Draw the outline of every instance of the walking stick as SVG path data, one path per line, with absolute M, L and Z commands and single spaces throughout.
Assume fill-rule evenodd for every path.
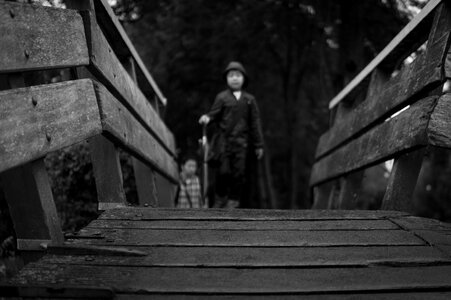
M 202 208 L 206 199 L 207 201 L 208 183 L 208 156 L 209 148 L 207 136 L 207 124 L 203 124 L 202 131 L 202 142 L 201 140 L 203 151 L 203 179 L 202 177 L 203 183 L 203 188 L 202 195 L 203 193 L 202 202 Z

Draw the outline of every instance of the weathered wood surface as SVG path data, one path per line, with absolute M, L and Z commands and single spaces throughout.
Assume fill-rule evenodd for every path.
M 312 246 L 357 246 L 362 245 L 366 246 L 385 245 L 424 245 L 423 241 L 414 235 L 401 230 L 390 231 L 384 230 L 360 231 L 341 230 L 327 231 L 274 231 L 244 230 L 238 231 L 222 230 L 218 229 L 214 230 L 178 230 L 174 229 L 156 230 L 148 230 L 130 229 L 110 229 L 102 232 L 96 229 L 85 229 L 78 234 L 76 238 L 83 239 L 83 244 L 102 245 L 114 244 L 121 246 L 139 245 L 142 246 L 164 246 L 168 245 L 185 246 L 237 246 L 248 247 L 252 246 L 271 247 L 278 247 L 282 246 L 289 247 Z
M 41 285 L 51 282 L 63 282 L 68 285 L 75 286 L 104 286 L 111 287 L 115 292 L 140 293 L 217 293 L 222 294 L 245 293 L 270 294 L 285 293 L 297 294 L 310 293 L 359 292 L 370 291 L 374 293 L 393 290 L 431 289 L 433 291 L 439 289 L 448 290 L 451 285 L 449 278 L 451 267 L 447 265 L 415 267 L 394 267 L 346 268 L 236 268 L 209 268 L 153 267 L 149 268 L 137 267 L 98 266 L 76 265 L 59 265 L 29 264 L 24 272 L 12 280 L 17 284 L 25 284 L 32 282 Z
M 412 97 L 419 93 L 427 87 L 437 86 L 443 82 L 443 75 L 442 70 L 444 63 L 444 59 L 449 39 L 449 33 L 433 44 L 429 46 L 426 52 L 417 57 L 413 63 L 405 67 L 393 78 L 378 86 L 375 91 L 369 93 L 366 100 L 356 107 L 340 122 L 336 122 L 332 128 L 320 137 L 316 153 L 316 159 L 322 157 L 334 149 L 357 135 L 376 122 L 386 119 L 398 109 L 410 102 Z
M 96 83 L 96 92 L 98 96 L 99 103 L 103 128 L 108 134 L 116 139 L 121 147 L 125 147 L 131 151 L 160 172 L 174 182 L 178 182 L 178 167 L 174 158 L 148 130 L 126 108 L 123 104 L 122 104 L 102 85 Z
M 409 150 L 427 145 L 428 141 L 427 130 L 430 116 L 436 103 L 437 97 L 431 96 L 417 102 L 408 109 L 396 117 L 374 128 L 327 156 L 315 163 L 312 172 L 310 184 L 315 185 L 332 178 L 344 175 L 349 172 L 381 162 L 401 153 Z
M 347 210 L 343 211 L 337 210 L 333 211 L 325 210 L 302 210 L 298 211 L 284 210 L 264 210 L 266 209 L 254 210 L 238 209 L 231 211 L 220 209 L 198 209 L 194 215 L 192 210 L 182 209 L 141 209 L 132 207 L 125 210 L 115 209 L 104 212 L 99 218 L 101 220 L 219 220 L 224 221 L 247 220 L 252 221 L 259 220 L 263 221 L 302 220 L 344 220 L 348 219 L 355 220 L 357 219 L 370 220 L 384 219 L 388 217 L 400 217 L 410 215 L 404 212 L 386 211 L 367 211 Z
M 84 65 L 89 65 L 88 49 L 82 19 L 80 15 L 75 11 L 49 8 L 45 8 L 41 6 L 1 1 L 0 6 L 0 73 L 26 71 L 30 70 L 60 68 Z
M 138 159 L 132 157 L 132 163 L 137 191 L 138 195 L 138 201 L 139 205 L 144 206 L 148 206 L 157 207 L 158 200 L 157 195 L 155 181 L 155 172 L 147 165 L 143 163 Z M 123 62 L 125 68 L 135 83 L 137 83 L 136 65 L 132 57 L 127 57 Z
M 145 92 L 150 91 L 155 94 L 159 102 L 166 106 L 167 101 L 153 78 L 145 66 L 142 60 L 128 37 L 128 36 L 108 3 L 104 0 L 94 1 L 97 21 L 104 32 L 108 40 L 114 51 L 120 59 L 130 57 L 136 62 L 137 68 L 137 75 L 140 88 Z
M 448 300 L 451 296 L 451 292 L 425 292 L 421 291 L 415 292 L 407 292 L 403 290 L 377 294 L 369 292 L 343 294 L 335 293 L 327 294 L 315 293 L 302 295 L 302 300 L 320 300 L 345 300 L 367 299 L 378 300 L 402 300 L 407 299 L 418 300 L 422 300 L 426 299 L 431 300 Z M 254 299 L 277 300 L 289 299 L 290 300 L 299 299 L 301 295 L 291 295 L 287 294 L 281 295 L 270 295 L 248 294 L 221 295 L 219 294 L 205 294 L 193 293 L 188 295 L 170 294 L 169 295 L 159 294 L 152 295 L 152 299 L 160 300 L 177 299 L 189 300 L 200 299 L 214 299 L 223 300 L 246 299 Z M 137 300 L 148 299 L 148 296 L 144 295 L 128 294 L 119 294 L 116 299 L 123 300 Z
M 214 210 L 125 208 L 105 211 L 99 220 L 95 221 L 60 247 L 50 247 L 50 253 L 35 263 L 30 263 L 15 277 L 9 281 L 10 286 L 71 287 L 85 292 L 89 289 L 111 289 L 119 299 L 139 299 L 144 296 L 176 298 L 180 296 L 207 297 L 242 297 L 263 296 L 276 299 L 302 295 L 325 297 L 379 299 L 392 299 L 410 293 L 413 299 L 425 296 L 438 299 L 451 291 L 451 254 L 446 251 L 451 225 L 391 211 L 328 211 Z
M 412 152 L 401 154 L 400 157 L 395 158 L 382 203 L 381 208 L 385 210 L 393 210 L 409 212 L 414 212 L 415 210 L 412 198 L 416 185 L 417 181 L 422 165 L 425 152 L 425 148 L 423 148 Z
M 123 181 L 121 165 L 120 164 L 118 148 L 111 142 L 103 136 L 99 135 L 94 137 L 89 140 L 89 144 L 94 176 L 95 176 L 97 193 L 98 209 L 103 210 L 126 206 L 126 198 L 123 186 Z
M 120 228 L 137 229 L 181 229 L 190 230 L 207 229 L 211 230 L 215 229 L 230 230 L 260 230 L 287 231 L 324 230 L 328 231 L 341 230 L 376 230 L 400 229 L 397 225 L 390 221 L 381 219 L 371 220 L 321 220 L 289 221 L 279 220 L 275 221 L 261 220 L 251 221 L 231 220 L 225 220 L 220 222 L 209 220 L 142 220 L 136 221 L 110 220 L 98 219 L 90 223 L 87 228 L 94 229 L 116 229 Z
M 0 91 L 0 172 L 44 156 L 48 153 L 80 142 L 101 133 L 101 124 L 99 110 L 93 85 L 90 80 L 79 80 L 60 83 Z
M 336 96 L 329 102 L 329 108 L 331 109 L 339 103 L 354 89 L 360 85 L 362 81 L 370 75 L 376 68 L 388 63 L 393 67 L 393 61 L 397 62 L 406 51 L 406 47 L 413 51 L 417 49 L 411 45 L 420 46 L 425 39 L 428 31 L 427 29 L 434 14 L 434 10 L 442 3 L 443 7 L 446 1 L 438 0 L 434 0 L 429 2 L 427 6 L 408 24 L 397 35 L 346 87 Z
M 442 147 L 451 148 L 451 117 L 449 112 L 451 111 L 451 94 L 443 94 L 439 99 L 433 113 L 432 113 L 428 128 L 428 137 L 432 145 Z
M 133 248 L 147 254 L 145 256 L 117 255 L 95 255 L 91 254 L 81 255 L 74 255 L 69 249 L 59 255 L 48 255 L 42 259 L 40 263 L 74 265 L 108 265 L 153 267 L 157 266 L 202 267 L 305 267 L 359 266 L 394 265 L 449 263 L 451 260 L 449 256 L 430 246 L 363 246 L 341 247 L 337 246 L 319 247 L 251 247 L 244 249 L 240 247 L 215 247 L 177 246 L 149 247 L 141 246 Z
M 52 193 L 47 173 L 43 159 L 39 159 L 30 163 L 9 170 L 0 174 L 1 182 L 1 186 L 8 204 L 10 214 L 13 221 L 15 232 L 17 239 L 17 248 L 20 250 L 42 250 L 49 244 L 61 244 L 64 240 L 59 218 L 57 212 Z
M 88 11 L 83 11 L 82 13 L 87 33 L 91 64 L 89 69 L 98 79 L 102 83 L 135 115 L 138 119 L 159 141 L 165 150 L 173 155 L 175 152 L 175 142 L 173 136 L 139 88 L 128 73 L 117 57 L 97 24 L 93 15 Z

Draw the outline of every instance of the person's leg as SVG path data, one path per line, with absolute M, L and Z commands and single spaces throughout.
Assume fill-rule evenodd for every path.
M 231 180 L 229 196 L 229 200 L 227 206 L 229 208 L 234 208 L 239 207 L 244 189 L 245 181 L 245 171 L 246 163 L 247 149 L 243 147 L 239 147 L 241 148 L 234 149 L 233 154 L 230 161 L 231 173 Z
M 212 207 L 215 208 L 223 208 L 227 205 L 228 195 L 230 188 L 231 181 L 230 170 L 230 158 L 228 154 L 223 157 L 220 163 L 220 165 L 217 171 L 215 197 L 214 203 Z

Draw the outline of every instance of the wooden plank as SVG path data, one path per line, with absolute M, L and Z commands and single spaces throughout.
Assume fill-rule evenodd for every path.
M 279 248 L 257 247 L 248 248 L 236 247 L 134 247 L 147 254 L 146 256 L 108 255 L 72 255 L 70 250 L 61 255 L 47 255 L 40 260 L 39 264 L 89 265 L 110 266 L 130 266 L 153 267 L 159 266 L 174 267 L 222 267 L 241 268 L 246 267 L 250 268 L 267 267 L 317 267 L 358 266 L 362 267 L 382 265 L 399 266 L 414 266 L 430 264 L 443 264 L 451 262 L 451 258 L 430 246 L 394 246 L 361 247 L 356 246 L 352 247 L 283 247 Z
M 85 228 L 78 233 L 76 239 L 83 239 L 83 244 L 96 245 L 104 245 L 129 246 L 133 245 L 146 246 L 164 246 L 168 245 L 185 246 L 230 246 L 253 247 L 257 246 L 266 247 L 297 247 L 302 246 L 306 247 L 329 246 L 358 246 L 391 245 L 424 245 L 423 241 L 411 233 L 400 230 L 382 230 L 360 231 L 339 230 L 335 231 L 269 231 L 247 230 L 236 231 L 222 230 L 186 230 L 168 229 L 164 230 L 112 229 L 103 231 Z
M 43 69 L 62 68 L 89 64 L 89 58 L 82 18 L 76 11 L 57 9 L 33 5 L 2 1 L 0 5 L 0 72 L 16 72 Z
M 162 176 L 158 174 L 155 174 L 155 182 L 158 198 L 158 206 L 161 207 L 165 207 L 167 208 L 171 207 L 175 207 L 175 200 L 176 192 L 178 187 L 179 181 L 176 182 L 178 183 L 168 181 L 167 179 Z M 177 176 L 179 176 L 179 174 L 177 173 Z M 178 168 L 177 167 L 177 171 L 178 172 Z M 179 179 L 179 177 L 176 178 Z
M 96 23 L 92 14 L 88 11 L 81 12 L 83 17 L 87 34 L 91 65 L 89 69 L 97 78 L 104 85 L 123 103 L 158 140 L 166 151 L 173 155 L 175 154 L 175 142 L 172 134 L 158 115 L 152 106 L 127 72 L 108 43 L 105 37 Z
M 98 209 L 101 210 L 124 207 L 126 206 L 126 198 L 123 186 L 122 170 L 119 159 L 119 153 L 117 147 L 106 138 L 104 136 L 98 135 L 89 140 L 90 153 L 93 166 L 93 170 L 96 182 L 96 186 L 98 203 Z
M 442 222 L 438 220 L 419 217 L 413 216 L 405 216 L 407 217 L 393 218 L 389 219 L 394 222 L 399 226 L 407 230 L 437 230 L 442 231 L 451 230 L 451 223 Z
M 135 179 L 138 194 L 139 204 L 146 207 L 149 206 L 153 207 L 157 207 L 159 202 L 156 184 L 155 181 L 156 174 L 151 168 L 137 159 L 133 157 L 132 161 Z
M 340 193 L 339 193 L 337 209 L 356 209 L 358 206 L 359 198 L 362 188 L 362 183 L 364 175 L 364 170 L 362 170 L 347 175 L 347 176 L 340 178 L 341 182 Z
M 430 19 L 435 9 L 442 1 L 440 0 L 432 0 L 427 4 L 417 16 L 406 25 L 384 49 L 360 72 L 341 92 L 330 101 L 329 106 L 329 110 L 334 107 L 347 96 L 347 94 L 354 89 L 382 63 L 389 58 L 389 56 L 396 52 L 396 48 L 400 47 L 404 47 L 403 41 L 413 36 L 417 35 L 418 30 L 423 31 L 420 27 L 427 25 L 427 19 Z M 418 41 L 418 38 L 414 39 Z
M 136 63 L 138 68 L 137 69 L 138 76 L 142 74 L 144 86 L 140 87 L 146 90 L 151 90 L 156 96 L 159 101 L 165 106 L 167 105 L 167 100 L 164 96 L 153 78 L 147 69 L 122 26 L 107 1 L 103 0 L 95 1 L 96 13 L 97 21 L 107 36 L 110 43 L 119 57 L 127 57 L 131 56 Z
M 156 181 L 155 176 L 156 176 L 153 170 L 136 158 L 132 157 L 132 162 L 135 180 L 138 197 L 139 204 L 142 206 L 149 206 L 156 207 L 158 202 L 156 187 L 155 182 Z M 136 84 L 137 82 L 136 71 L 136 67 L 134 62 L 132 58 L 128 57 L 124 62 L 124 66 L 129 74 L 133 79 Z
M 320 185 L 313 187 L 312 192 L 313 190 L 313 202 L 312 209 L 327 209 L 329 201 L 330 196 L 333 188 L 333 182 L 327 182 Z
M 9 208 L 9 213 L 12 219 L 16 240 L 17 249 L 22 250 L 42 251 L 50 244 L 62 244 L 64 240 L 61 225 L 58 216 L 47 172 L 43 157 L 30 163 L 6 171 L 0 174 L 4 196 Z M 25 82 L 24 75 L 20 74 L 9 75 L 2 84 L 6 87 L 13 88 L 19 88 L 35 82 Z M 30 255 L 24 255 L 24 260 L 31 259 Z M 33 99 L 31 105 L 37 105 L 36 99 Z
M 408 153 L 403 154 L 395 159 L 382 203 L 381 209 L 411 212 L 415 211 L 414 205 L 412 197 L 416 186 L 417 181 L 422 165 L 425 149 L 425 148 Z
M 433 113 L 432 113 L 428 128 L 428 137 L 431 145 L 442 147 L 451 148 L 451 118 L 449 112 L 451 109 L 451 94 L 443 94 L 439 99 Z
M 51 282 L 61 282 L 82 287 L 88 285 L 93 286 L 112 287 L 116 293 L 204 293 L 214 294 L 235 293 L 273 294 L 282 293 L 307 293 L 358 292 L 369 291 L 373 292 L 388 291 L 410 291 L 419 289 L 423 291 L 449 290 L 451 286 L 449 279 L 451 272 L 451 266 L 400 267 L 344 268 L 289 268 L 283 269 L 277 268 L 243 269 L 225 268 L 159 268 L 97 266 L 63 265 L 36 265 L 30 264 L 24 268 L 20 275 L 11 280 L 11 284 L 47 284 Z
M 78 287 L 50 284 L 43 286 L 17 285 L 3 284 L 0 283 L 0 296 L 6 297 L 6 299 L 26 299 L 30 298 L 39 299 L 88 299 L 93 300 L 102 299 L 116 299 L 115 294 L 112 290 L 113 289 L 97 287 Z
M 0 92 L 0 172 L 44 156 L 48 153 L 82 141 L 101 132 L 101 124 L 98 105 L 91 80 L 79 80 L 3 91 Z
M 178 182 L 178 168 L 175 160 L 143 125 L 137 121 L 131 113 L 101 84 L 96 84 L 96 91 L 99 100 L 101 113 L 102 123 L 103 128 L 109 136 L 114 138 L 119 145 L 126 148 L 158 171 L 163 174 L 175 183 Z
M 44 250 L 48 244 L 61 244 L 64 240 L 61 227 L 53 197 L 47 173 L 43 159 L 38 160 L 16 168 L 14 168 L 0 174 L 2 183 L 2 186 L 9 209 L 10 214 L 14 225 L 15 235 L 17 239 L 17 249 L 22 250 Z
M 400 227 L 387 220 L 333 220 L 301 221 L 263 221 L 259 220 L 255 221 L 243 221 L 237 220 L 233 221 L 227 220 L 222 221 L 200 220 L 149 220 L 145 221 L 123 220 L 100 220 L 98 219 L 91 222 L 87 228 L 94 229 L 117 229 L 121 228 L 132 229 L 189 229 L 193 230 L 197 229 L 214 230 L 212 229 L 233 230 L 276 230 L 287 231 L 292 230 L 296 231 L 313 230 L 317 231 L 322 230 L 371 230 L 380 229 L 388 230 L 399 229 Z
M 428 139 L 426 130 L 429 122 L 429 118 L 437 99 L 436 95 L 424 99 L 414 104 L 410 108 L 394 118 L 376 127 L 327 156 L 316 162 L 313 167 L 310 184 L 315 185 L 335 177 L 341 176 L 353 171 L 387 160 L 405 151 L 428 145 Z
M 427 48 L 426 52 L 417 57 L 413 63 L 403 68 L 399 73 L 384 84 L 380 84 L 371 92 L 367 95 L 367 99 L 355 108 L 353 112 L 344 118 L 342 122 L 335 123 L 333 127 L 320 137 L 316 153 L 316 159 L 324 156 L 342 144 L 356 136 L 379 120 L 384 120 L 401 108 L 411 102 L 412 97 L 416 95 L 426 88 L 430 88 L 440 85 L 443 80 L 443 74 L 441 70 L 449 41 L 449 33 Z
M 415 230 L 411 231 L 416 234 L 415 235 L 419 237 L 434 247 L 441 250 L 444 253 L 451 257 L 451 232 L 448 230 L 443 231 L 433 230 Z
M 402 300 L 406 299 L 417 300 L 422 300 L 426 299 L 431 300 L 448 300 L 451 296 L 451 292 L 439 291 L 435 292 L 415 291 L 404 291 L 402 290 L 397 292 L 395 291 L 390 292 L 378 291 L 377 293 L 371 292 L 352 292 L 344 294 L 342 293 L 320 293 L 311 295 L 305 294 L 301 295 L 303 300 L 354 300 L 358 299 L 373 300 Z M 294 294 L 275 294 L 271 295 L 251 294 L 236 294 L 228 295 L 191 293 L 189 294 L 152 294 L 152 299 L 159 300 L 176 300 L 181 299 L 185 300 L 210 299 L 213 297 L 218 300 L 251 299 L 280 300 L 290 300 L 299 299 L 300 295 Z M 129 293 L 116 295 L 118 300 L 137 300 L 148 299 L 149 295 L 130 294 Z
M 106 211 L 100 215 L 99 219 L 106 220 L 178 220 L 233 220 L 262 220 L 266 221 L 275 220 L 299 220 L 303 221 L 310 220 L 333 220 L 356 219 L 366 219 L 370 220 L 379 219 L 384 219 L 390 217 L 398 217 L 411 215 L 406 213 L 393 211 L 339 210 L 279 210 L 257 209 L 236 209 L 231 211 L 220 209 L 162 209 L 164 208 L 152 209 L 130 207 L 125 209 L 115 209 Z

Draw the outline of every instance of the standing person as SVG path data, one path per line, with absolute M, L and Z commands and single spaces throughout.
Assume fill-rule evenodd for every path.
M 239 207 L 244 191 L 246 160 L 250 148 L 254 148 L 250 155 L 256 155 L 257 159 L 261 159 L 263 155 L 263 139 L 259 112 L 255 98 L 244 90 L 248 83 L 248 76 L 242 64 L 238 62 L 230 62 L 222 75 L 226 81 L 228 88 L 217 95 L 210 111 L 199 119 L 199 123 L 206 124 L 213 122 L 218 123 L 218 129 L 213 139 L 216 141 L 212 146 L 211 150 L 215 155 L 218 162 L 216 183 L 214 208 L 234 208 Z
M 176 208 L 202 208 L 202 195 L 200 181 L 196 174 L 197 170 L 197 162 L 195 158 L 191 157 L 186 157 L 182 162 L 180 177 L 180 181 L 176 199 L 177 199 Z

